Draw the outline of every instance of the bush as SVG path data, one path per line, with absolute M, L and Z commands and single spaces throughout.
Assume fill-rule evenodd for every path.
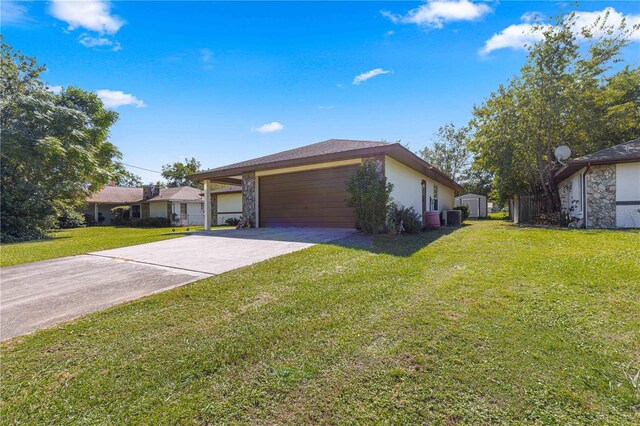
M 470 214 L 469 207 L 465 205 L 459 205 L 461 206 L 456 206 L 452 209 L 456 210 L 460 210 L 462 212 L 461 214 L 461 218 L 463 222 L 467 219 L 468 219 Z
M 390 224 L 394 229 L 396 233 L 404 232 L 411 233 L 417 233 L 421 231 L 423 227 L 423 224 L 420 216 L 412 206 L 407 208 L 393 203 L 389 206 L 388 219 Z
M 387 179 L 379 170 L 378 164 L 374 161 L 368 160 L 364 162 L 356 173 L 348 178 L 346 182 L 346 190 L 351 194 L 351 198 L 347 200 L 348 205 L 354 208 L 356 220 L 356 227 L 362 229 L 365 233 L 374 234 L 384 232 L 385 228 L 388 206 L 393 185 L 387 182 Z
M 238 218 L 228 218 L 225 222 L 227 225 L 232 226 L 236 226 L 240 223 L 240 219 Z
M 119 206 L 111 209 L 112 214 L 111 223 L 113 225 L 119 226 L 120 225 L 125 225 L 129 224 L 130 220 L 130 206 Z M 104 218 L 99 218 L 100 223 L 104 222 Z
M 66 229 L 82 227 L 86 226 L 85 216 L 71 208 L 65 208 L 62 213 L 58 218 L 58 226 L 62 229 Z
M 146 218 L 139 218 L 129 219 L 125 224 L 126 226 L 137 227 L 167 227 L 171 226 L 170 220 L 166 218 L 160 217 L 148 217 Z
M 92 226 L 96 225 L 96 223 L 94 215 L 92 214 L 85 213 L 84 215 L 84 219 L 86 226 Z

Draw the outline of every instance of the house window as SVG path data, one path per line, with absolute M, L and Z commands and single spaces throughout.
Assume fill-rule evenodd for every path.
M 180 216 L 181 220 L 186 220 L 187 218 L 187 203 L 181 203 L 180 206 Z
M 433 206 L 432 210 L 434 211 L 438 210 L 438 186 L 434 185 L 433 190 Z
M 134 218 L 140 218 L 141 216 L 141 210 L 140 205 L 132 205 L 131 208 L 131 217 Z

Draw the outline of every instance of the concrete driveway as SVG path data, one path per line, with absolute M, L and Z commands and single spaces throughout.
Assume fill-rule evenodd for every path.
M 0 340 L 24 334 L 118 304 L 172 288 L 281 255 L 293 252 L 321 243 L 326 243 L 349 236 L 354 231 L 342 229 L 288 228 L 229 230 L 194 233 L 186 237 L 57 259 L 3 268 L 0 272 L 2 284 L 0 291 Z

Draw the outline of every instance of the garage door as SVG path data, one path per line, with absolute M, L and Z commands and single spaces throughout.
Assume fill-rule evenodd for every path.
M 264 227 L 338 227 L 353 228 L 355 223 L 353 209 L 346 206 L 346 201 L 350 196 L 345 189 L 345 182 L 347 177 L 355 173 L 358 169 L 357 165 L 347 166 L 259 177 L 259 226 Z

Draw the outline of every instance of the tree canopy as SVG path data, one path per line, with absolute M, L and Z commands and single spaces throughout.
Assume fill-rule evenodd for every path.
M 630 140 L 640 135 L 640 69 L 627 63 L 622 53 L 633 30 L 624 23 L 617 27 L 610 25 L 606 15 L 591 27 L 580 29 L 577 25 L 575 14 L 570 13 L 555 20 L 553 25 L 537 25 L 534 30 L 542 39 L 528 48 L 527 60 L 518 75 L 492 93 L 485 102 L 475 108 L 472 123 L 473 136 L 468 146 L 475 157 L 474 167 L 494 175 L 493 189 L 496 200 L 503 201 L 523 192 L 544 194 L 547 213 L 560 211 L 559 194 L 553 176 L 561 164 L 554 156 L 555 147 L 567 144 L 575 157 Z
M 192 187 L 202 188 L 202 184 L 187 179 L 188 175 L 193 174 L 199 171 L 201 166 L 199 161 L 192 157 L 190 160 L 185 158 L 184 162 L 176 162 L 172 164 L 166 164 L 162 166 L 162 175 L 167 181 L 167 187 L 194 186 Z
M 86 198 L 87 192 L 100 189 L 102 185 L 116 177 L 118 161 L 121 155 L 117 148 L 109 141 L 109 129 L 119 117 L 116 112 L 106 109 L 97 95 L 74 87 L 69 87 L 55 95 L 40 78 L 46 67 L 37 64 L 36 59 L 22 55 L 0 39 L 1 61 L 0 89 L 2 93 L 0 104 L 0 130 L 2 139 L 0 183 L 2 218 L 0 232 L 0 239 L 4 242 L 42 237 L 54 225 L 56 219 L 63 211 L 81 206 Z

